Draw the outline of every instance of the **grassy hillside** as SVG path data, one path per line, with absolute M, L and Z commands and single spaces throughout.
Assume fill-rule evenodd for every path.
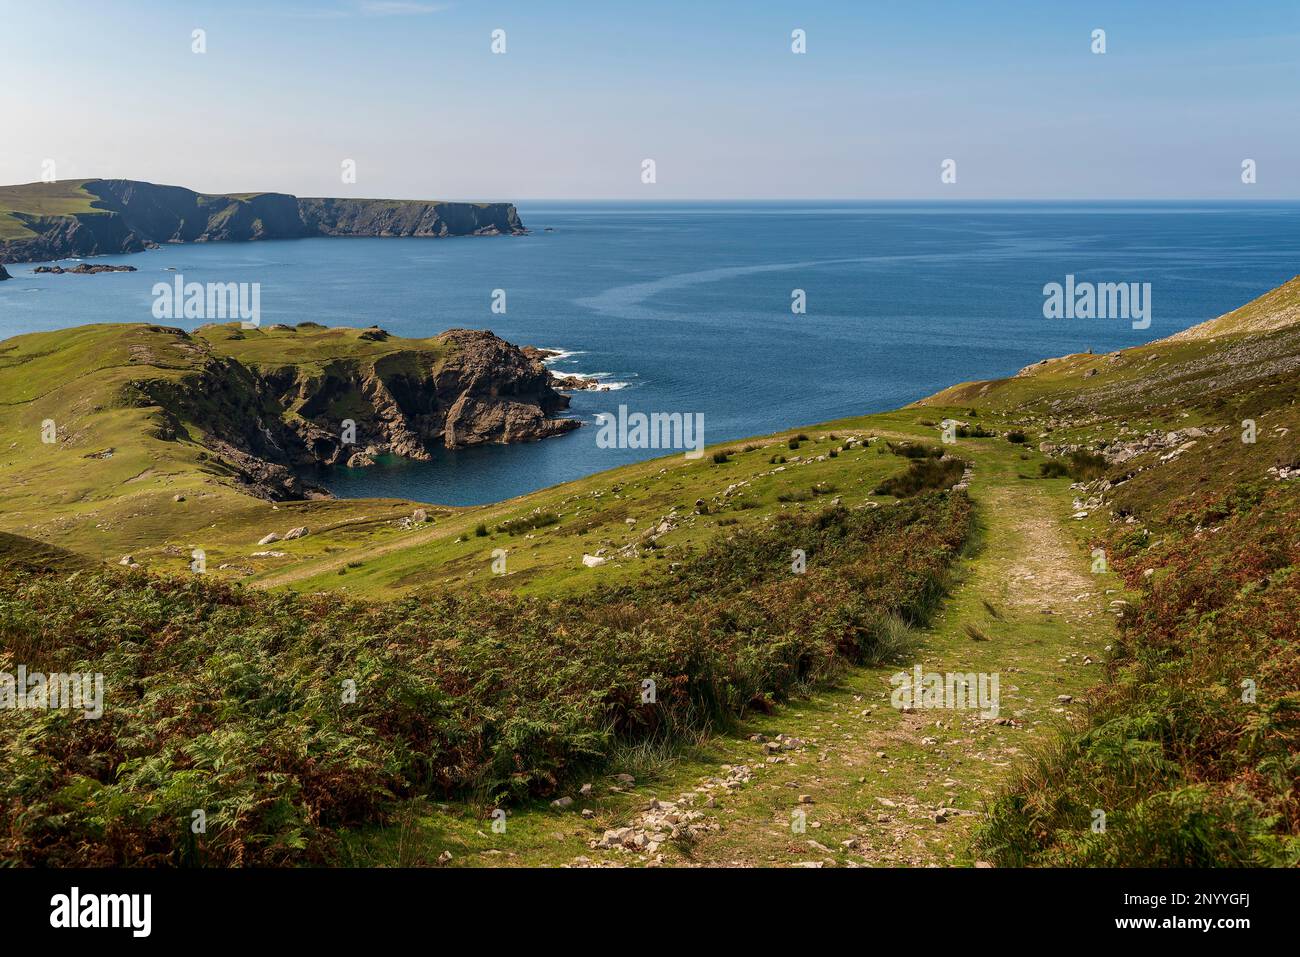
M 270 596 L 192 577 L 188 581 L 109 572 L 37 577 L 0 572 L 0 634 L 4 666 L 38 660 L 48 669 L 104 669 L 109 705 L 94 724 L 59 712 L 0 710 L 0 860 L 53 864 L 277 864 L 328 857 L 339 826 L 382 822 L 393 799 L 418 794 L 548 795 L 625 741 L 675 738 L 703 730 L 831 672 L 839 660 L 876 661 L 902 650 L 909 625 L 926 620 L 944 588 L 946 570 L 966 539 L 970 512 L 965 496 L 943 494 L 885 510 L 830 508 L 718 542 L 677 571 L 579 601 L 518 599 L 503 593 L 460 597 L 435 592 L 399 603 L 359 604 L 328 597 Z M 791 549 L 805 549 L 810 566 L 803 576 L 788 571 Z M 188 828 L 193 808 L 206 810 L 208 831 L 197 839 Z M 647 679 L 659 687 L 653 705 L 641 700 Z
M 34 237 L 39 232 L 29 225 L 28 220 L 96 213 L 104 208 L 94 206 L 98 198 L 84 188 L 88 180 L 70 180 L 54 183 L 38 183 L 19 186 L 0 186 L 0 241 Z
M 339 359 L 373 363 L 393 354 L 420 354 L 432 365 L 444 354 L 437 341 L 364 339 L 362 330 L 238 330 L 229 326 L 207 327 L 191 335 L 157 326 L 103 325 L 17 337 L 0 344 L 0 478 L 8 490 L 0 528 L 110 562 L 127 553 L 161 570 L 185 570 L 192 547 L 206 549 L 214 575 L 233 574 L 218 567 L 245 554 L 267 532 L 305 525 L 346 538 L 360 526 L 410 512 L 407 503 L 372 502 L 272 503 L 247 496 L 204 445 L 193 422 L 172 423 L 140 386 L 185 388 L 210 363 L 224 357 L 241 358 L 256 367 L 273 350 L 276 366 L 292 365 L 310 372 Z M 56 442 L 43 442 L 44 423 L 52 421 Z

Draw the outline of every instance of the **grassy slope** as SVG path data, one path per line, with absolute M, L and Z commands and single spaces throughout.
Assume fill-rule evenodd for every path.
M 296 365 L 309 371 L 339 357 L 371 362 L 400 351 L 423 355 L 432 364 L 443 352 L 435 340 L 363 340 L 358 329 L 238 330 L 231 326 L 208 326 L 187 337 L 153 325 L 102 325 L 16 337 L 0 344 L 0 478 L 8 490 L 0 528 L 110 562 L 127 553 L 157 570 L 185 570 L 190 548 L 203 547 L 214 575 L 238 574 L 217 569 L 220 564 L 258 565 L 248 554 L 262 535 L 304 524 L 324 534 L 304 549 L 310 554 L 366 542 L 373 525 L 412 511 L 411 504 L 396 501 L 267 503 L 238 492 L 206 457 L 205 450 L 194 440 L 163 441 L 152 434 L 159 421 L 157 407 L 138 406 L 130 383 L 144 379 L 180 380 L 192 374 L 210 354 L 232 356 L 250 365 Z M 59 442 L 42 443 L 42 422 L 54 420 Z
M 84 185 L 90 180 L 70 180 L 54 183 L 36 183 L 17 186 L 0 186 L 0 241 L 27 238 L 37 235 L 15 213 L 38 218 L 67 216 L 99 212 L 94 205 L 98 198 L 85 190 Z
M 927 619 L 970 526 L 967 497 L 944 492 L 885 509 L 830 508 L 719 542 L 672 573 L 582 600 L 522 600 L 503 592 L 464 596 L 433 592 L 402 603 L 353 603 L 332 595 L 306 599 L 224 586 L 212 579 L 161 577 L 112 570 L 66 577 L 0 573 L 0 662 L 40 662 L 45 670 L 103 670 L 107 704 L 102 722 L 80 722 L 58 711 L 0 709 L 0 859 L 59 864 L 287 863 L 328 857 L 339 826 L 384 820 L 392 798 L 420 794 L 523 796 L 550 793 L 619 744 L 678 740 L 828 674 L 843 660 L 874 661 L 898 647 L 907 623 Z M 208 834 L 194 840 L 186 825 L 195 806 L 208 811 Z M 807 574 L 791 575 L 788 555 L 795 544 L 808 550 Z M 651 706 L 638 700 L 642 681 L 657 680 L 660 698 Z M 339 694 L 345 678 L 355 681 L 355 701 Z

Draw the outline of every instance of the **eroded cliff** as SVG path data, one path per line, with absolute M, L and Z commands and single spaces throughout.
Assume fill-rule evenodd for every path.
M 451 448 L 542 439 L 578 428 L 578 420 L 559 417 L 570 401 L 550 386 L 548 371 L 513 345 L 487 331 L 454 329 L 427 340 L 400 339 L 377 329 L 329 329 L 311 324 L 244 330 L 234 324 L 204 327 L 192 333 L 154 326 L 156 337 L 173 337 L 169 352 L 184 351 L 188 368 L 132 378 L 123 389 L 124 404 L 155 408 L 153 436 L 166 441 L 190 441 L 205 447 L 207 468 L 225 475 L 258 497 L 279 500 L 327 495 L 313 480 L 319 469 L 336 465 L 369 466 L 382 454 L 425 461 L 438 446 Z

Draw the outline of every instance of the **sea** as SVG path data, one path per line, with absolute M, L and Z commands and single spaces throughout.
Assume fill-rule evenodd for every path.
M 1059 202 L 1013 203 L 832 202 L 620 203 L 537 201 L 518 203 L 528 236 L 444 238 L 335 238 L 183 245 L 93 260 L 137 266 L 138 272 L 85 276 L 34 274 L 35 264 L 7 265 L 14 281 L 0 282 L 0 338 L 88 323 L 152 322 L 155 282 L 260 283 L 260 323 L 380 326 L 397 336 L 428 337 L 452 327 L 487 328 L 513 343 L 556 350 L 555 372 L 597 377 L 603 389 L 574 393 L 569 413 L 588 426 L 541 442 L 440 452 L 430 462 L 384 461 L 374 468 L 330 471 L 323 482 L 342 497 L 393 496 L 454 506 L 495 502 L 665 451 L 603 447 L 597 416 L 656 412 L 703 416 L 705 443 L 727 442 L 782 429 L 895 408 L 958 382 L 1006 376 L 1042 358 L 1083 351 L 1105 352 L 1157 339 L 1231 310 L 1300 273 L 1300 204 L 1276 202 Z M 1044 288 L 1071 283 L 1133 283 L 1149 295 L 1147 318 L 1047 318 Z M 168 320 L 167 324 L 193 328 L 204 320 Z

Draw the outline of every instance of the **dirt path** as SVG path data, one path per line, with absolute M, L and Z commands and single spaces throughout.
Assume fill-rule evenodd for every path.
M 685 782 L 681 772 L 637 790 L 658 804 L 612 823 L 597 836 L 601 845 L 578 856 L 576 864 L 649 863 L 671 866 L 886 866 L 960 863 L 978 815 L 1030 743 L 1074 719 L 1082 692 L 1100 678 L 1099 657 L 1110 632 L 1102 583 L 1089 572 L 1089 560 L 1064 528 L 1058 504 L 1034 482 L 1013 482 L 975 493 L 984 527 L 980 552 L 963 562 L 962 579 L 931 628 L 923 634 L 917 660 L 925 672 L 998 674 L 1000 706 L 996 719 L 977 710 L 899 710 L 892 706 L 890 676 L 909 667 L 854 670 L 838 685 L 770 716 L 747 721 L 742 734 L 718 738 L 710 750 L 727 758 L 708 773 Z

